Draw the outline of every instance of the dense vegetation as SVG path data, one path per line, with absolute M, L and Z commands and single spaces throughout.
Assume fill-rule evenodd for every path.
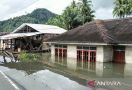
M 84 23 L 92 21 L 94 18 L 94 14 L 93 16 L 94 11 L 92 9 L 92 4 L 90 0 L 81 0 L 77 3 L 74 1 L 72 2 L 70 6 L 69 6 L 64 10 L 63 14 L 50 19 L 49 18 L 48 24 L 55 25 L 61 27 L 65 29 L 70 30 L 84 24 Z
M 4 21 L 0 21 L 0 31 L 8 32 L 12 31 L 22 24 L 25 23 L 30 23 L 43 24 L 47 22 L 49 18 L 51 18 L 57 15 L 51 12 L 46 9 L 37 9 L 32 12 L 32 13 L 25 15 L 13 18 L 13 19 L 6 20 Z
M 114 2 L 115 6 L 113 11 L 113 15 L 120 18 L 124 18 L 131 15 L 132 13 L 132 0 L 115 0 Z

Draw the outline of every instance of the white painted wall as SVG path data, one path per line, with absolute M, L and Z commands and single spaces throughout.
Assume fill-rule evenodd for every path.
M 97 53 L 96 57 L 96 61 L 101 62 L 107 62 L 112 61 L 113 57 L 113 48 L 110 46 L 97 46 L 97 48 L 96 55 Z
M 51 45 L 51 55 L 55 55 L 55 49 L 54 45 Z
M 125 53 L 125 63 L 132 63 L 132 46 L 126 46 Z
M 67 57 L 70 58 L 77 58 L 77 50 L 75 45 L 68 45 L 67 48 Z
M 104 62 L 108 62 L 113 60 L 113 47 L 111 46 L 104 46 Z
M 96 61 L 99 62 L 103 62 L 104 57 L 104 53 L 103 46 L 97 46 L 96 55 Z

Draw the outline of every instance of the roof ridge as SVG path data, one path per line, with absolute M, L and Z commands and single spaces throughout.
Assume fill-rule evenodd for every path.
M 132 19 L 132 16 L 124 18 L 117 18 L 113 19 L 115 18 L 111 19 L 102 19 L 104 22 L 115 21 L 121 21 L 128 20 Z M 101 19 L 96 19 L 96 20 L 100 20 Z
M 108 32 L 108 28 L 107 30 L 104 24 L 103 25 L 104 20 L 96 20 L 96 25 L 102 38 L 103 38 L 104 42 L 109 43 L 111 43 L 111 41 L 116 41 L 112 38 L 115 38 L 110 34 Z

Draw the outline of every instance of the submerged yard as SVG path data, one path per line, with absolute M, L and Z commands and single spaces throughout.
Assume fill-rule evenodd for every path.
M 132 74 L 132 70 L 131 72 L 132 65 L 130 64 L 124 64 L 104 63 L 95 63 L 76 61 L 78 60 L 67 58 L 56 58 L 52 56 L 51 57 L 49 53 L 38 53 L 39 57 L 38 60 L 32 61 L 23 61 L 15 63 L 10 62 L 10 60 L 6 57 L 8 63 L 1 63 L 0 68 L 0 70 L 6 74 L 21 90 L 45 90 L 43 89 L 50 90 L 90 90 L 94 89 L 99 90 L 122 90 L 126 89 L 127 90 L 131 90 L 132 85 L 131 87 L 132 78 L 131 80 Z M 92 87 L 88 86 L 88 82 L 89 80 L 104 81 L 116 81 L 121 83 L 122 84 L 117 86 L 111 85 L 105 85 Z M 0 61 L 3 61 L 3 59 L 4 58 L 0 57 Z

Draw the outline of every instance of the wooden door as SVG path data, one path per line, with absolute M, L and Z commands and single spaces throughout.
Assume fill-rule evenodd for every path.
M 82 60 L 83 51 L 81 50 L 77 50 L 77 60 L 80 61 Z
M 83 60 L 84 62 L 88 62 L 89 56 L 89 51 L 87 50 L 83 50 Z
M 63 49 L 62 51 L 63 53 L 63 57 L 67 57 L 67 49 Z
M 58 56 L 58 50 L 59 52 L 58 48 L 55 48 L 55 56 Z
M 96 62 L 96 51 L 90 51 L 90 62 Z
M 63 49 L 59 48 L 59 57 L 62 57 L 62 50 Z
M 114 51 L 114 62 L 117 63 L 125 63 L 125 51 Z

